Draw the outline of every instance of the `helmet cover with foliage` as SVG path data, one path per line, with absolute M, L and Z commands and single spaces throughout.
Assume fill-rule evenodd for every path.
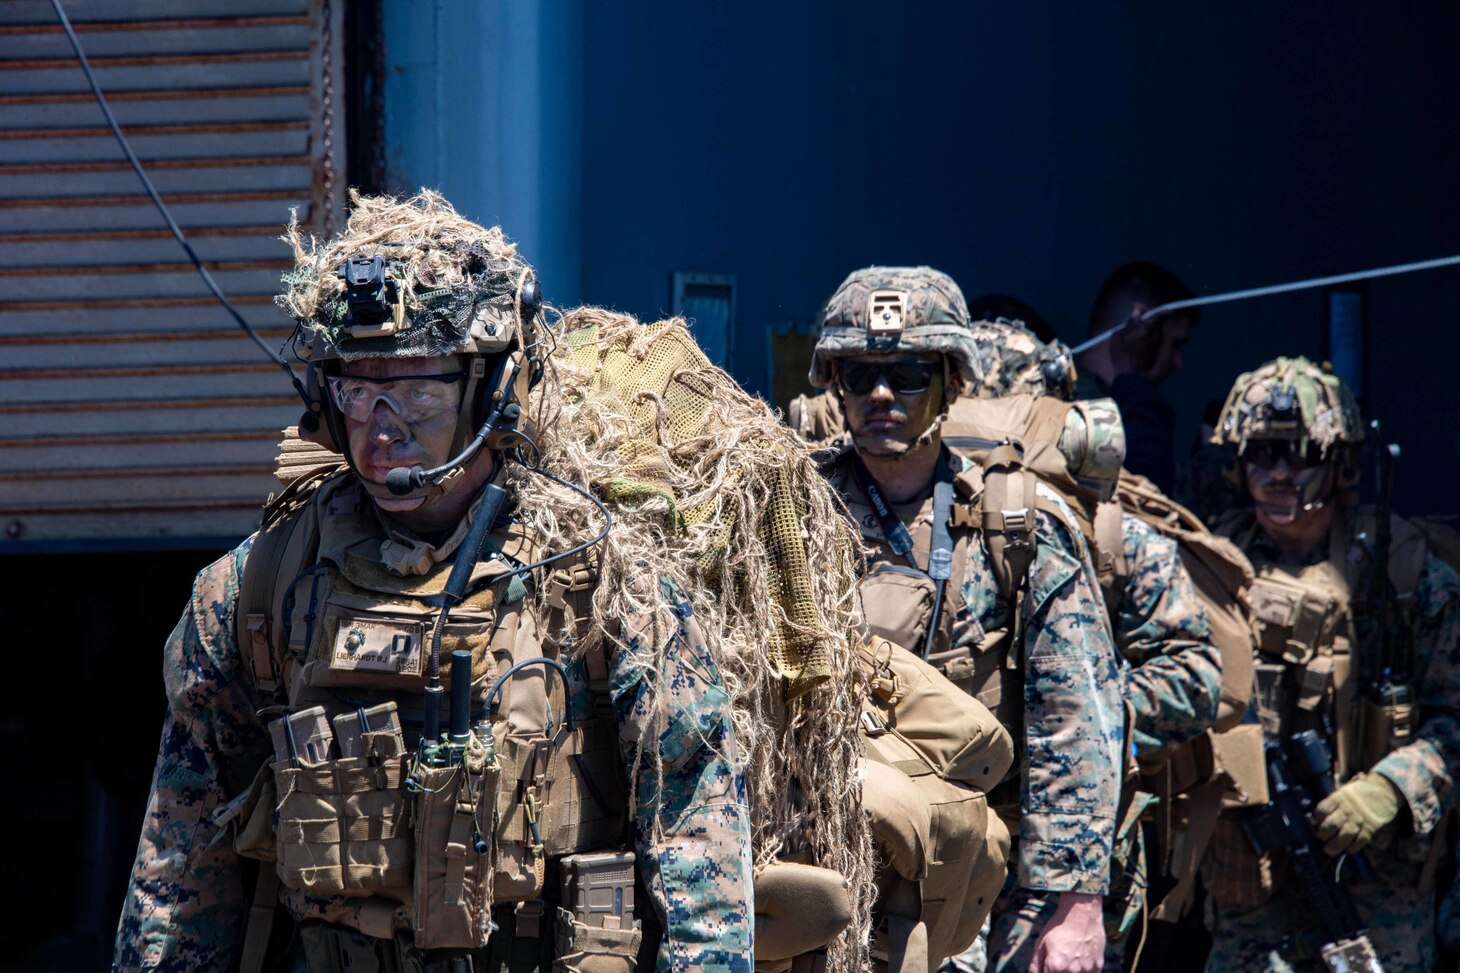
M 1072 399 L 1076 374 L 1074 363 L 1068 347 L 1061 341 L 1043 342 L 1022 322 L 1001 317 L 993 321 L 982 320 L 973 323 L 971 330 L 977 344 L 983 376 L 974 393 L 983 398 L 998 398 L 1019 394 L 1057 397 L 1067 401 Z
M 498 227 L 485 228 L 463 217 L 441 195 L 425 190 L 410 199 L 351 195 L 351 213 L 341 233 L 325 242 L 305 238 L 296 219 L 292 219 L 285 238 L 294 248 L 295 267 L 284 275 L 285 291 L 275 299 L 297 322 L 291 345 L 296 358 L 310 365 L 306 385 L 312 399 L 300 425 L 303 437 L 348 456 L 343 418 L 326 389 L 328 377 L 357 359 L 466 356 L 459 417 L 452 443 L 453 454 L 462 449 L 486 422 L 491 425 L 487 448 L 500 449 L 516 445 L 529 430 L 520 412 L 541 369 L 534 350 L 539 338 L 540 291 L 534 272 Z M 445 492 L 439 484 L 419 485 L 405 497 Z M 372 493 L 386 496 L 379 484 L 365 484 Z
M 898 352 L 942 354 L 955 363 L 966 385 L 976 387 L 981 375 L 976 346 L 969 331 L 970 318 L 965 299 L 958 285 L 946 274 L 928 267 L 893 267 L 871 266 L 852 272 L 827 301 L 821 313 L 820 334 L 813 353 L 809 380 L 817 389 L 831 386 L 835 372 L 834 359 L 859 355 Z
M 1306 451 L 1311 443 L 1325 459 L 1337 447 L 1356 447 L 1364 438 L 1362 422 L 1353 395 L 1339 377 L 1303 358 L 1280 357 L 1238 377 L 1225 401 L 1213 435 L 1213 443 L 1234 445 L 1240 455 L 1253 440 L 1279 440 L 1292 442 L 1298 451 Z

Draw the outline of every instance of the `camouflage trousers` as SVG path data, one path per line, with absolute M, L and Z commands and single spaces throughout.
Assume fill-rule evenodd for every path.
M 1057 907 L 1058 894 L 1032 891 L 1018 887 L 1016 871 L 1011 872 L 978 939 L 966 952 L 947 960 L 940 973 L 1023 973 L 1030 968 L 1036 943 Z M 1105 900 L 1106 942 L 1104 969 L 1115 972 L 1121 969 L 1128 944 L 1140 933 L 1140 917 L 1144 906 L 1147 878 L 1144 846 L 1139 825 L 1120 834 L 1112 865 L 1111 893 Z M 1014 860 L 1017 851 L 1011 849 L 1010 860 Z
M 1322 970 L 1314 934 L 1323 927 L 1311 908 L 1301 882 L 1291 874 L 1277 887 L 1269 901 L 1256 909 L 1208 901 L 1206 920 L 1213 942 L 1205 969 L 1209 973 L 1296 973 Z M 1348 881 L 1347 886 L 1386 973 L 1426 973 L 1433 968 L 1436 957 L 1433 890 L 1419 888 L 1421 865 L 1402 861 L 1393 854 L 1371 849 L 1369 856 L 1375 875 L 1371 881 Z

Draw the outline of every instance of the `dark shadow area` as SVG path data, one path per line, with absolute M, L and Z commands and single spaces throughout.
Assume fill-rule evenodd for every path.
M 109 965 L 113 936 L 142 820 L 165 707 L 161 650 L 187 603 L 193 575 L 220 551 L 172 552 L 7 556 L 0 559 L 0 617 L 10 664 L 0 691 L 0 746 L 7 755 L 12 799 L 0 804 L 0 871 L 25 880 L 8 882 L 0 892 L 0 911 L 12 918 L 0 948 L 0 969 L 12 973 L 103 970 Z

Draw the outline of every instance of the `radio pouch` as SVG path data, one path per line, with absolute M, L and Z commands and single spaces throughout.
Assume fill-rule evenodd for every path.
M 413 922 L 415 945 L 421 949 L 450 948 L 476 949 L 485 945 L 489 937 L 492 899 L 491 837 L 492 817 L 501 769 L 494 760 L 488 763 L 487 753 L 474 738 L 459 763 L 444 767 L 415 766 L 412 774 L 419 788 L 416 795 L 414 911 Z

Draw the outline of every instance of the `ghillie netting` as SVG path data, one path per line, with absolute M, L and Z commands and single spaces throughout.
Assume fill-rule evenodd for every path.
M 848 879 L 858 920 L 827 957 L 836 970 L 859 970 L 866 965 L 875 865 L 856 772 L 860 749 L 856 731 L 865 687 L 851 637 L 859 625 L 854 567 L 861 541 L 800 440 L 769 409 L 707 360 L 679 319 L 644 325 L 629 316 L 583 307 L 564 315 L 530 411 L 543 434 L 541 466 L 572 483 L 592 486 L 613 511 L 615 527 L 595 550 L 600 579 L 593 598 L 597 619 L 617 619 L 672 610 L 671 592 L 643 578 L 667 580 L 689 598 L 732 697 L 739 758 L 747 770 L 757 867 L 784 856 L 835 869 Z M 597 534 L 602 516 L 587 499 L 514 465 L 508 476 L 522 512 L 541 532 L 547 550 L 564 550 Z M 644 739 L 652 742 L 673 714 L 661 711 Z
M 583 307 L 565 314 L 558 326 L 538 335 L 546 366 L 528 410 L 540 432 L 540 468 L 597 494 L 612 511 L 615 526 L 590 554 L 600 576 L 593 597 L 597 620 L 668 616 L 675 591 L 688 597 L 733 700 L 737 763 L 747 771 L 756 868 L 783 858 L 834 869 L 846 878 L 855 909 L 854 926 L 829 949 L 828 966 L 839 973 L 868 969 L 875 866 L 871 835 L 862 809 L 857 728 L 867 684 L 852 641 L 861 624 L 854 572 L 862 541 L 812 460 L 807 446 L 766 407 L 705 358 L 679 319 L 644 325 L 630 316 Z M 520 516 L 540 532 L 540 552 L 562 552 L 595 537 L 603 517 L 590 500 L 513 462 L 503 472 Z M 279 460 L 282 480 L 338 456 L 286 437 Z M 641 739 L 650 747 L 673 714 L 664 708 Z M 542 584 L 533 595 L 540 627 L 551 617 Z M 655 753 L 641 752 L 637 759 L 658 767 Z M 675 642 L 665 640 L 650 652 L 673 650 Z M 595 637 L 617 638 L 616 631 L 598 628 Z
M 403 201 L 390 196 L 363 196 L 351 190 L 351 212 L 343 231 L 325 243 L 304 235 L 295 212 L 282 239 L 293 248 L 295 268 L 283 275 L 285 291 L 274 300 L 300 324 L 301 332 L 318 332 L 334 345 L 340 345 L 348 315 L 345 284 L 335 270 L 349 258 L 382 256 L 390 279 L 398 288 L 411 327 L 393 337 L 389 355 L 448 355 L 460 351 L 470 320 L 489 305 L 497 317 L 510 318 L 522 276 L 530 270 L 499 227 L 485 228 L 461 216 L 442 196 L 427 189 Z M 352 351 L 341 349 L 343 357 L 383 353 L 368 343 Z

